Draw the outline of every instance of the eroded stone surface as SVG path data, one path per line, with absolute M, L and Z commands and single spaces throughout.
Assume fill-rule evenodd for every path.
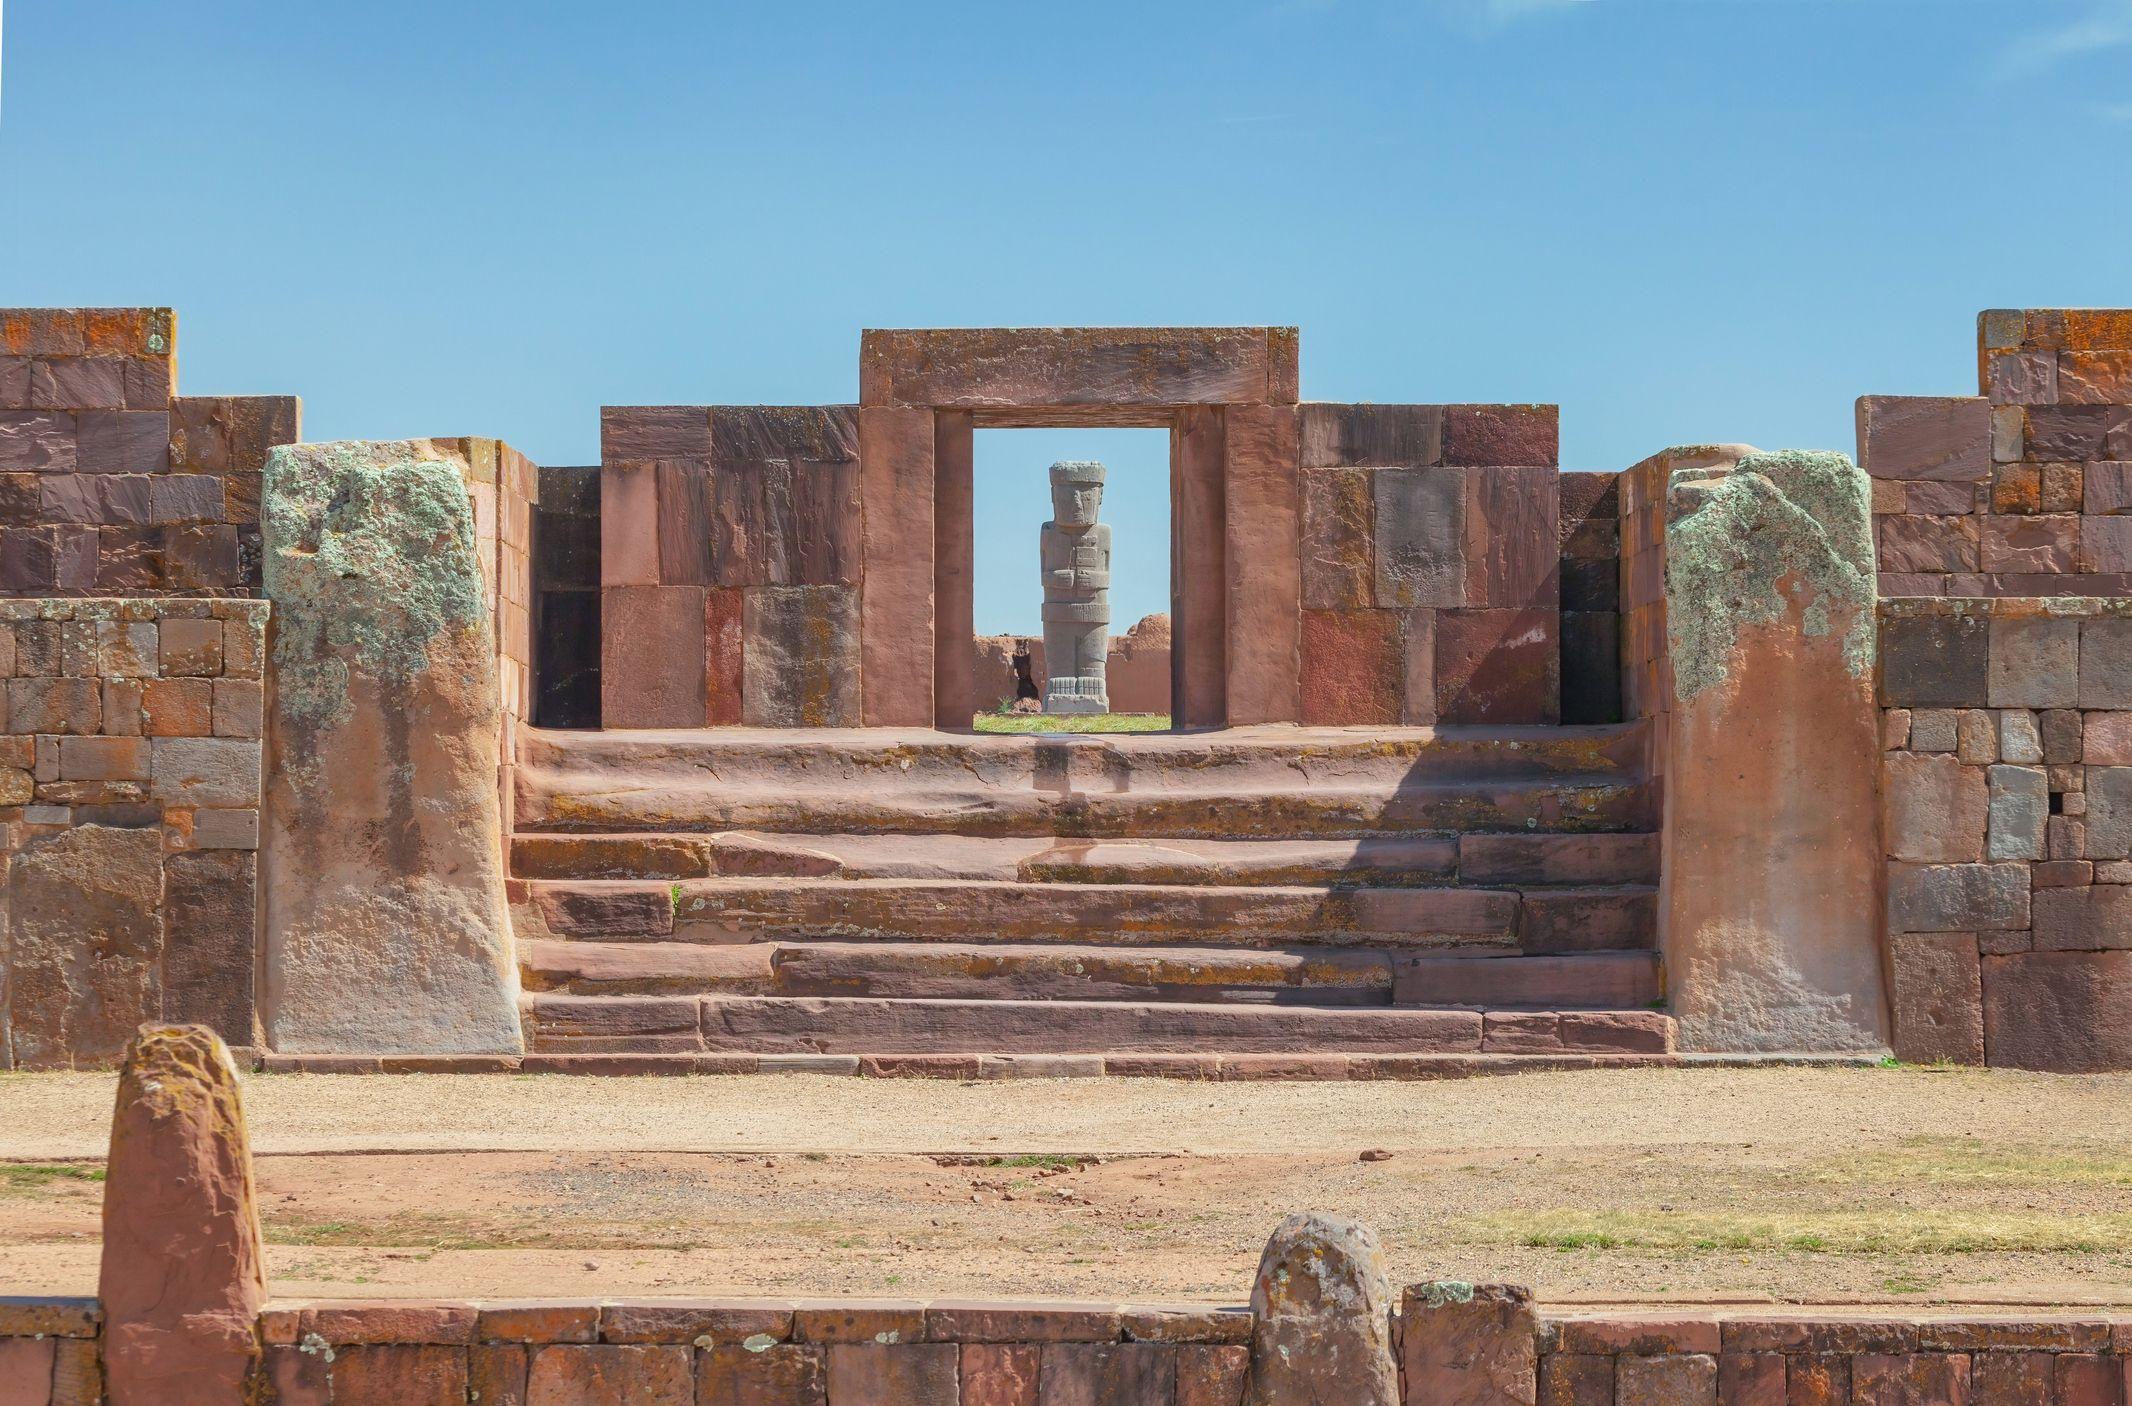
M 441 444 L 404 442 L 285 445 L 270 454 L 265 485 L 266 588 L 276 619 L 267 794 L 263 1023 L 272 1048 L 301 1053 L 506 1053 L 520 1050 L 516 972 L 504 893 L 497 783 L 500 723 L 497 669 L 462 461 Z
M 103 1252 L 99 1291 L 105 1323 L 107 1389 L 111 1406 L 223 1406 L 241 1400 L 259 1351 L 253 1323 L 265 1300 L 262 1247 L 238 1077 L 222 1042 L 201 1026 L 149 1026 L 128 1047 L 116 1103 L 103 1202 Z
M 1361 1223 L 1319 1213 L 1292 1214 L 1277 1228 L 1263 1252 L 1254 1283 L 1252 1369 L 1244 1400 L 1247 1406 L 1398 1406 L 1401 1396 L 1391 1348 L 1390 1285 L 1376 1233 Z
M 0 989 L 7 997 L 6 1019 L 0 1026 L 10 1037 L 14 1064 L 28 1068 L 91 1064 L 116 1058 L 141 1023 L 159 1017 L 162 999 L 162 856 L 159 830 L 83 825 L 32 843 L 1 869 L 1 905 Z
M 1408 1393 L 1435 1406 L 1495 1406 L 1499 1403 L 1534 1401 L 1538 1389 L 1537 1317 L 1529 1290 L 1518 1286 L 1477 1286 L 1461 1281 L 1438 1281 L 1407 1288 L 1402 1311 L 1401 1353 Z

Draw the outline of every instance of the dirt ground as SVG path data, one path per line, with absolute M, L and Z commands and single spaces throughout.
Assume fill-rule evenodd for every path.
M 1151 1080 L 976 1084 L 797 1077 L 660 1079 L 254 1076 L 247 1088 L 275 1292 L 288 1295 L 509 1297 L 643 1294 L 1077 1297 L 1241 1301 L 1265 1235 L 1287 1210 L 1317 1207 L 1361 1216 L 1381 1231 L 1398 1281 L 1445 1276 L 1527 1282 L 1553 1302 L 1641 1300 L 2132 1304 L 2132 1078 L 1864 1068 L 1546 1073 L 1439 1083 L 1200 1085 Z M 97 1075 L 0 1075 L 0 1292 L 87 1292 L 94 1283 L 101 1147 L 114 1082 Z

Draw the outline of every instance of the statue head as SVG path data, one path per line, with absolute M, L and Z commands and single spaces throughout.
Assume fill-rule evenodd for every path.
M 1058 461 L 1049 469 L 1054 521 L 1062 526 L 1091 526 L 1097 522 L 1106 468 L 1098 461 Z

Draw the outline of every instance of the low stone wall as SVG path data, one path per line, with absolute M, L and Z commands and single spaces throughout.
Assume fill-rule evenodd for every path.
M 1911 599 L 1882 600 L 1880 698 L 1884 708 L 1884 796 L 1888 866 L 1888 922 L 1896 1053 L 1902 1058 L 2073 1071 L 2132 1067 L 2132 599 Z
M 1145 616 L 1126 631 L 1111 637 L 1105 668 L 1111 713 L 1168 714 L 1171 710 L 1171 643 L 1169 618 L 1165 613 Z M 974 642 L 973 689 L 982 712 L 1018 697 L 1019 677 L 1014 661 L 1018 654 L 1027 653 L 1030 681 L 1040 698 L 1048 674 L 1042 635 L 1024 636 L 978 636 Z
M 104 1388 L 101 1355 L 101 1313 L 94 1299 L 66 1298 L 0 1297 L 0 1401 L 13 1406 L 102 1406 Z
M 167 1019 L 205 1023 L 235 1046 L 253 1042 L 253 940 L 261 774 L 262 664 L 268 605 L 253 600 L 85 599 L 0 600 L 0 1069 L 108 1064 L 143 1021 Z

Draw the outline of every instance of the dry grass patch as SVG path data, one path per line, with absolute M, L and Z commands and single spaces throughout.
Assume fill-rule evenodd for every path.
M 1452 1237 L 1469 1244 L 1563 1250 L 1649 1250 L 1679 1252 L 1787 1251 L 1836 1254 L 2119 1253 L 2132 1249 L 2132 1214 L 2087 1215 L 1925 1210 L 1892 1206 L 1872 1211 L 1741 1214 L 1706 1211 L 1587 1211 L 1562 1209 L 1495 1213 L 1462 1218 L 1451 1225 Z

